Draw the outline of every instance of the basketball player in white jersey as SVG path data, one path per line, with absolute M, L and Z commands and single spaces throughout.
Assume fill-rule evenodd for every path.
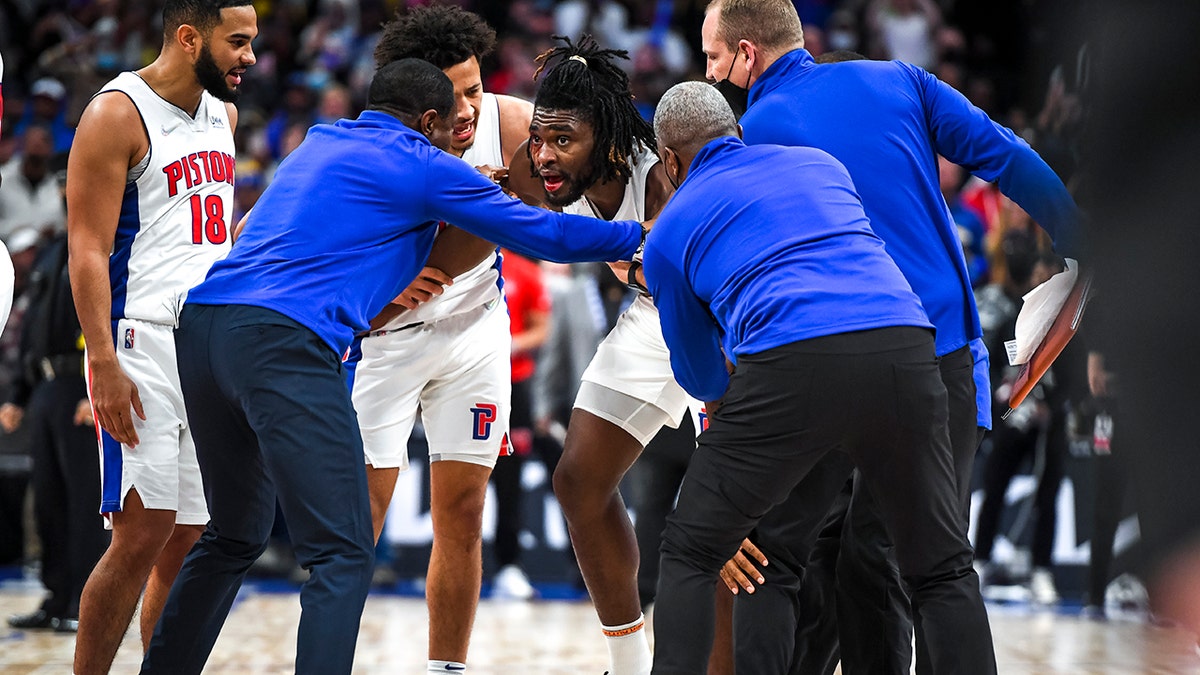
M 448 225 L 439 234 L 425 269 L 391 306 L 372 322 L 372 331 L 353 345 L 347 363 L 366 456 L 374 533 L 379 538 L 400 471 L 408 469 L 408 441 L 419 409 L 429 446 L 433 545 L 425 589 L 430 617 L 428 672 L 465 672 L 470 634 L 480 593 L 482 562 L 482 517 L 488 480 L 500 452 L 505 451 L 511 388 L 509 319 L 500 293 L 500 261 L 495 245 Z M 479 16 L 448 4 L 418 8 L 386 24 L 375 52 L 379 66 L 407 57 L 421 58 L 442 69 L 454 85 L 456 112 L 451 151 L 473 166 L 502 170 L 527 134 L 532 105 L 519 99 L 483 92 L 479 61 L 494 45 L 495 33 Z
M 647 444 L 665 424 L 676 428 L 690 408 L 698 414 L 701 406 L 675 382 L 655 307 L 648 296 L 640 295 L 601 344 L 583 377 L 568 429 L 564 452 L 554 475 L 554 490 L 566 517 L 576 556 L 608 642 L 612 675 L 649 674 L 651 659 L 636 583 L 638 551 L 633 528 L 617 486 Z M 529 202 L 531 177 L 540 200 L 550 207 L 612 220 L 630 217 L 653 219 L 673 192 L 655 152 L 654 132 L 635 109 L 625 73 L 612 61 L 625 53 L 601 49 L 587 36 L 580 43 L 559 47 L 539 57 L 546 71 L 536 97 L 527 153 L 519 152 L 509 171 L 510 186 Z
M 122 73 L 100 90 L 84 110 L 69 159 L 67 189 L 71 284 L 87 347 L 89 390 L 101 444 L 102 511 L 113 530 L 112 544 L 91 574 L 82 594 L 74 667 L 76 675 L 107 672 L 145 586 L 140 626 L 145 649 L 183 559 L 208 520 L 200 475 L 182 401 L 172 331 L 186 293 L 231 246 L 230 221 L 233 210 L 235 101 L 244 71 L 256 61 L 250 44 L 257 34 L 256 13 L 249 0 L 167 0 L 163 11 L 164 43 L 158 59 L 139 71 Z

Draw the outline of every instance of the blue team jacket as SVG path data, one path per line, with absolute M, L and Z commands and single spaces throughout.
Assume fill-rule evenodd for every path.
M 816 337 L 893 326 L 932 327 L 916 295 L 870 226 L 848 172 L 832 157 L 821 150 L 764 145 L 749 147 L 734 137 L 711 140 L 694 158 L 686 178 L 657 219 L 644 250 L 645 276 L 658 309 L 676 380 L 694 397 L 709 401 L 721 398 L 728 383 L 722 350 L 736 363 L 737 357 Z
M 981 339 L 982 334 L 961 243 L 939 187 L 936 154 L 940 154 L 985 180 L 993 181 L 1052 235 L 1058 253 L 1079 258 L 1080 233 L 1077 206 L 1056 174 L 1020 137 L 994 122 L 958 92 L 920 68 L 901 62 L 856 61 L 818 65 L 803 48 L 787 53 L 768 68 L 751 88 L 747 113 L 741 119 L 747 144 L 768 143 L 821 148 L 839 160 L 849 170 L 872 225 L 920 298 L 937 331 L 937 354 L 946 354 Z M 980 425 L 989 426 L 986 367 L 982 369 Z
M 387 113 L 367 110 L 356 119 L 313 127 L 299 147 L 287 157 L 251 213 L 244 230 L 227 257 L 214 265 L 205 280 L 189 293 L 188 304 L 243 304 L 276 310 L 311 329 L 338 353 L 344 353 L 358 331 L 416 277 L 430 252 L 438 223 L 445 221 L 525 255 L 561 262 L 629 259 L 641 242 L 641 226 L 635 221 L 609 222 L 532 208 L 503 194 L 500 188 L 463 161 L 432 146 L 427 139 Z

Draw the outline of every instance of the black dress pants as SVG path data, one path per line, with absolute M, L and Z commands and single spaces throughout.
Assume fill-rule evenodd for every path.
M 1033 567 L 1050 567 L 1057 519 L 1056 501 L 1064 475 L 1067 438 L 1065 412 L 1053 410 L 1040 463 L 1038 457 L 1039 426 L 1021 431 L 1000 423 L 993 435 L 992 450 L 987 459 L 984 475 L 984 495 L 977 522 L 976 555 L 980 561 L 990 560 L 1001 517 L 1005 506 L 1005 493 L 1025 457 L 1033 457 L 1035 467 L 1040 467 L 1037 473 L 1037 487 L 1034 500 L 1035 512 L 1034 529 L 1031 550 Z
M 735 599 L 735 648 L 739 672 L 829 675 L 840 658 L 843 673 L 857 675 L 908 675 L 912 664 L 913 618 L 888 531 L 861 473 L 853 471 L 853 492 L 826 514 L 828 498 L 843 486 L 852 469 L 844 459 L 831 452 L 795 489 L 791 497 L 762 521 L 751 537 L 769 559 L 802 560 L 805 573 L 802 584 L 790 565 L 778 566 L 766 577 L 766 583 L 785 590 L 800 583 L 800 594 L 794 602 L 800 615 L 788 616 L 782 603 L 771 605 L 756 598 L 764 589 Z M 973 357 L 968 346 L 938 358 L 938 370 L 948 395 L 949 426 L 959 505 L 965 532 L 969 517 L 971 468 L 983 431 L 977 427 L 977 407 Z M 790 666 L 784 668 L 778 663 L 779 649 L 768 640 L 780 631 L 779 624 L 795 628 L 796 642 Z M 827 519 L 818 544 L 795 535 L 806 531 L 816 513 Z
M 40 607 L 51 617 L 78 618 L 80 594 L 91 571 L 108 546 L 110 537 L 99 514 L 100 497 L 99 456 L 94 427 L 74 424 L 74 416 L 78 403 L 88 397 L 83 375 L 66 375 L 38 383 L 30 400 L 23 422 L 30 429 L 33 460 L 32 482 L 37 533 L 42 543 L 42 582 L 50 592 Z
M 712 589 L 722 564 L 735 553 L 741 541 L 775 505 L 779 505 L 828 452 L 845 452 L 861 469 L 865 483 L 878 502 L 925 637 L 933 672 L 985 675 L 996 670 L 991 636 L 966 535 L 949 436 L 947 398 L 929 330 L 896 327 L 816 338 L 741 357 L 720 409 L 714 414 L 689 467 L 675 512 L 669 517 L 662 547 L 660 580 L 655 619 L 656 648 L 653 672 L 657 675 L 703 674 L 713 633 Z
M 752 594 L 740 593 L 734 598 L 734 646 L 736 670 L 745 673 L 790 673 L 812 675 L 832 673 L 837 664 L 839 647 L 836 596 L 836 573 L 841 527 L 852 495 L 847 485 L 855 467 L 844 452 L 830 452 L 823 457 L 783 503 L 766 514 L 750 537 L 768 559 L 768 566 L 759 568 L 765 581 Z

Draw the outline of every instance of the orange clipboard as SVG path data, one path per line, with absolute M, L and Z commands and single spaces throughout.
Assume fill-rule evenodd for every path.
M 1008 402 L 1008 409 L 1001 418 L 1004 419 L 1017 408 L 1040 380 L 1076 333 L 1091 293 L 1092 278 L 1089 273 L 1078 278 L 1043 340 L 1038 346 L 1027 363 L 1023 365 L 1014 383 Z

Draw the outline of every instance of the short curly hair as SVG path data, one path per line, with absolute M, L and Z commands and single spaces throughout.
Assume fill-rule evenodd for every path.
M 374 54 L 378 68 L 402 58 L 418 58 L 429 62 L 442 70 L 466 61 L 473 56 L 480 60 L 494 49 L 497 34 L 482 18 L 457 6 L 436 4 L 398 13 L 396 17 L 385 24 Z

